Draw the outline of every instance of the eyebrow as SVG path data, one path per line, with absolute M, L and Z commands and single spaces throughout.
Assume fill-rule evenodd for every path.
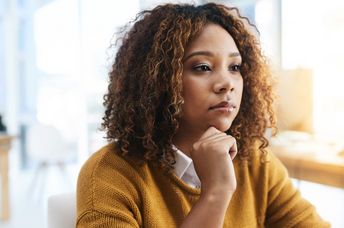
M 194 52 L 184 58 L 184 62 L 185 61 L 194 56 L 198 55 L 202 55 L 211 57 L 214 55 L 211 52 L 207 51 L 198 51 Z M 238 52 L 233 52 L 229 54 L 229 57 L 241 57 L 240 53 Z

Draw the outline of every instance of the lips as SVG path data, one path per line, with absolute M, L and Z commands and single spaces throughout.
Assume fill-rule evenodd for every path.
M 227 101 L 223 101 L 215 105 L 210 107 L 209 110 L 220 110 L 229 112 L 233 111 L 236 107 L 233 103 Z

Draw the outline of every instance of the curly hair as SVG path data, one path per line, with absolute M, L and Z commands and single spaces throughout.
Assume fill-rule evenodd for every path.
M 175 162 L 172 140 L 177 131 L 179 119 L 181 118 L 183 101 L 182 90 L 183 59 L 186 46 L 196 37 L 208 23 L 218 24 L 232 36 L 242 57 L 241 73 L 243 77 L 244 85 L 241 106 L 238 114 L 227 133 L 236 138 L 238 146 L 239 156 L 244 159 L 249 157 L 255 143 L 259 141 L 259 150 L 264 153 L 269 141 L 263 136 L 266 128 L 275 126 L 275 118 L 273 108 L 273 97 L 271 81 L 271 77 L 266 60 L 262 53 L 258 39 L 249 31 L 247 23 L 255 28 L 246 17 L 241 16 L 237 8 L 210 3 L 198 6 L 186 4 L 167 4 L 158 6 L 151 10 L 143 11 L 136 18 L 132 27 L 124 33 L 121 44 L 116 54 L 109 76 L 108 92 L 104 97 L 105 114 L 102 125 L 107 135 L 107 139 L 114 144 L 122 155 L 133 155 L 144 161 L 153 161 L 168 171 L 172 169 Z

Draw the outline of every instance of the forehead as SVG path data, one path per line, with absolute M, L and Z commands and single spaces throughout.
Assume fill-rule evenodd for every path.
M 186 49 L 186 53 L 203 50 L 223 51 L 238 52 L 238 49 L 233 38 L 232 37 L 226 30 L 219 25 L 210 23 L 212 24 L 207 24 L 195 38 L 187 45 Z

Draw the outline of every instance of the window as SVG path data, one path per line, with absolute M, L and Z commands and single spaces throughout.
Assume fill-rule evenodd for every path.
M 282 5 L 282 66 L 285 68 L 295 68 L 300 67 L 312 69 L 314 78 L 313 88 L 314 112 L 314 129 L 316 134 L 320 137 L 341 142 L 344 136 L 344 94 L 343 90 L 344 78 L 344 54 L 344 47 L 343 43 L 344 37 L 344 17 L 342 12 L 344 11 L 344 2 L 340 0 L 325 1 L 287 0 L 283 0 Z

